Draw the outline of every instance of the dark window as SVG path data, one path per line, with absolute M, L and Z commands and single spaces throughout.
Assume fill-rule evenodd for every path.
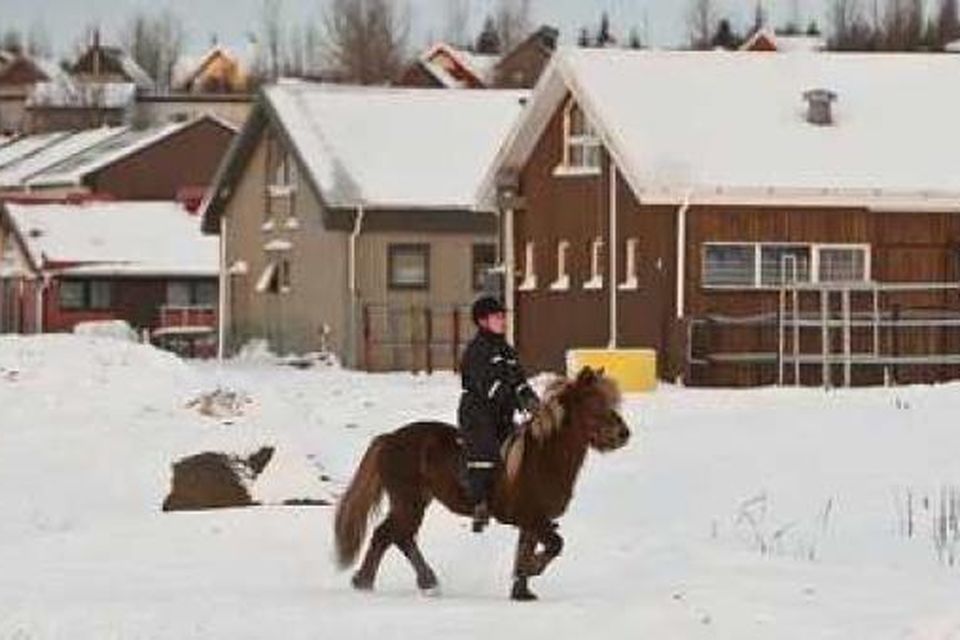
M 59 305 L 62 310 L 106 310 L 112 308 L 112 283 L 108 281 L 96 280 L 89 281 L 81 280 L 64 280 L 59 283 Z
M 391 244 L 388 249 L 388 277 L 389 287 L 395 289 L 430 289 L 430 247 L 426 244 Z
M 472 248 L 472 276 L 473 288 L 477 291 L 484 290 L 488 283 L 488 277 L 491 271 L 496 265 L 496 245 L 489 243 L 474 244 Z
M 217 305 L 217 286 L 215 282 L 204 280 L 183 280 L 181 281 L 171 281 L 167 282 L 166 299 L 166 305 L 173 307 L 212 306 Z

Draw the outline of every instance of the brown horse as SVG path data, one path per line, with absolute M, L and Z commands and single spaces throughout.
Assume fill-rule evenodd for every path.
M 507 447 L 506 461 L 499 471 L 490 506 L 492 515 L 502 523 L 515 526 L 520 530 L 514 568 L 513 600 L 535 600 L 528 586 L 528 578 L 540 575 L 562 550 L 563 540 L 556 531 L 555 520 L 565 513 L 588 448 L 606 452 L 625 446 L 631 433 L 619 413 L 619 394 L 613 381 L 586 367 L 574 380 L 560 379 L 549 387 L 540 410 Z M 389 513 L 373 534 L 364 561 L 351 582 L 360 590 L 372 589 L 382 557 L 390 546 L 395 544 L 415 568 L 418 588 L 431 592 L 439 582 L 418 548 L 416 537 L 429 503 L 435 498 L 456 514 L 469 515 L 473 508 L 462 479 L 462 451 L 455 426 L 432 422 L 418 422 L 373 439 L 338 506 L 335 522 L 336 549 L 341 568 L 346 569 L 355 562 L 365 538 L 368 521 L 385 492 L 389 498 Z

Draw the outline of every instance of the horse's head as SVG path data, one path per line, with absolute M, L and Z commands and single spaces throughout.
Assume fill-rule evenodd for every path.
M 571 424 L 577 424 L 584 432 L 591 447 L 601 452 L 609 452 L 625 446 L 632 433 L 620 414 L 620 393 L 615 381 L 605 376 L 603 370 L 594 370 L 589 367 L 584 367 L 573 381 L 568 384 L 563 398 L 566 411 L 570 414 Z

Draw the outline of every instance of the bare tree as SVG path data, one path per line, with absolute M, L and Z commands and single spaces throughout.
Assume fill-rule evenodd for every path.
M 394 79 L 403 66 L 410 23 L 409 9 L 401 8 L 392 0 L 333 0 L 324 16 L 325 38 L 330 60 L 342 80 L 362 84 L 380 84 Z
M 960 37 L 960 15 L 958 15 L 958 0 L 939 0 L 936 15 L 936 49 L 942 49 L 942 47 Z
M 260 30 L 257 39 L 258 46 L 257 50 L 259 58 L 255 64 L 257 74 L 262 76 L 269 81 L 275 81 L 281 73 L 283 65 L 285 28 L 284 24 L 282 0 L 262 0 L 260 20 Z
M 14 53 L 20 54 L 25 52 L 25 39 L 23 35 L 19 30 L 12 28 L 7 28 L 0 37 L 0 49 Z
M 168 89 L 172 86 L 174 70 L 183 50 L 186 35 L 183 23 L 177 14 L 167 8 L 154 13 L 137 12 L 128 22 L 121 36 L 121 40 L 130 55 L 155 81 L 159 89 Z
M 874 3 L 873 26 L 869 24 L 864 16 L 860 0 L 831 0 L 828 12 L 828 20 L 830 34 L 829 45 L 831 49 L 844 51 L 871 50 L 876 48 L 880 24 L 878 4 Z
M 690 48 L 695 49 L 706 49 L 710 47 L 715 25 L 717 24 L 717 12 L 713 0 L 689 0 L 689 4 L 686 17 L 686 22 Z
M 508 51 L 524 40 L 532 30 L 532 20 L 531 16 L 532 6 L 531 0 L 498 0 L 495 16 L 495 22 L 502 50 Z
M 443 38 L 448 42 L 454 45 L 463 47 L 469 45 L 468 29 L 471 13 L 471 0 L 445 0 L 444 21 L 444 25 Z
M 884 8 L 883 21 L 883 35 L 882 42 L 883 48 L 893 51 L 910 51 L 918 49 L 923 39 L 924 21 L 924 11 L 923 0 L 887 0 Z

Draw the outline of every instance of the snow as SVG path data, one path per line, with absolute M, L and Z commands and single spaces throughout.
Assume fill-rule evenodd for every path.
M 136 331 L 125 320 L 105 320 L 101 321 L 90 321 L 77 323 L 72 330 L 75 335 L 102 338 L 108 338 L 125 342 L 137 342 L 139 338 Z
M 101 127 L 101 128 L 81 130 L 62 138 L 58 138 L 56 143 L 45 147 L 15 162 L 0 170 L 0 187 L 18 187 L 31 176 L 92 146 L 116 136 L 126 130 L 122 127 Z
M 562 556 L 534 586 L 544 600 L 532 606 L 506 601 L 514 532 L 498 525 L 479 537 L 437 506 L 429 512 L 420 543 L 441 578 L 442 596 L 425 600 L 416 594 L 412 573 L 398 552 L 388 551 L 377 593 L 356 593 L 332 564 L 331 509 L 278 507 L 176 514 L 158 512 L 169 486 L 171 462 L 207 450 L 246 455 L 267 444 L 284 452 L 265 493 L 274 501 L 305 490 L 340 491 L 372 437 L 415 418 L 454 419 L 459 383 L 453 375 L 363 374 L 328 368 L 302 370 L 251 363 L 191 364 L 143 345 L 71 336 L 0 337 L 0 432 L 0 638 L 123 638 L 264 637 L 309 638 L 509 637 L 794 638 L 948 639 L 960 632 L 960 572 L 939 561 L 929 525 L 945 488 L 960 486 L 956 454 L 960 441 L 955 417 L 960 385 L 846 391 L 794 390 L 688 390 L 666 387 L 651 395 L 628 397 L 623 410 L 637 437 L 625 451 L 589 458 L 571 509 L 560 525 L 568 543 Z M 216 389 L 236 389 L 251 400 L 231 419 L 201 415 L 189 401 Z M 907 537 L 904 524 L 911 494 L 917 534 Z
M 121 201 L 117 202 L 87 202 L 79 204 L 22 204 L 8 203 L 6 207 L 35 264 L 73 275 L 214 276 L 218 273 L 218 243 L 215 237 L 204 236 L 200 231 L 198 218 L 187 212 L 179 203 L 162 201 Z
M 265 90 L 267 98 L 316 181 L 326 204 L 333 206 L 349 206 L 429 208 L 474 208 L 482 179 L 522 109 L 523 92 L 490 90 L 439 91 L 426 89 L 381 88 L 350 88 L 295 81 L 284 81 Z
M 33 154 L 58 141 L 66 138 L 70 134 L 62 132 L 55 132 L 28 136 L 23 136 L 15 139 L 4 145 L 0 150 L 0 169 L 5 169 L 12 163 L 16 162 L 28 157 Z
M 67 78 L 67 80 L 48 82 L 39 82 L 34 85 L 27 99 L 27 107 L 33 107 L 73 109 L 79 108 L 90 109 L 125 109 L 133 105 L 137 86 L 132 83 L 79 83 Z
M 949 135 L 960 104 L 960 86 L 950 80 L 960 74 L 960 59 L 954 56 L 913 54 L 865 54 L 765 55 L 734 52 L 684 52 L 565 49 L 559 52 L 533 97 L 527 118 L 505 156 L 514 164 L 527 158 L 544 124 L 570 88 L 593 121 L 639 197 L 648 193 L 699 194 L 846 192 L 865 198 L 883 193 L 937 196 L 955 202 L 960 195 L 960 173 L 954 170 L 955 145 Z M 808 124 L 803 92 L 822 88 L 838 94 L 833 107 L 835 123 L 829 127 Z

